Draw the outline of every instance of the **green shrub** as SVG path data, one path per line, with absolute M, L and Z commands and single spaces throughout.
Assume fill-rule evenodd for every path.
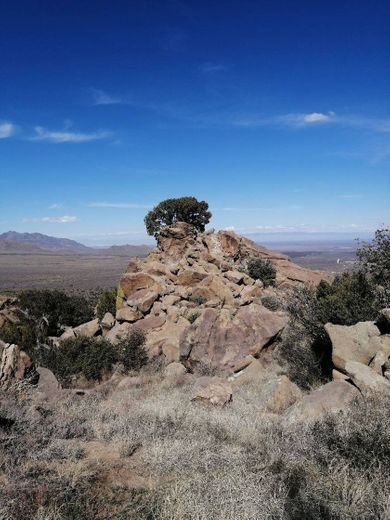
M 247 272 L 249 276 L 256 280 L 258 279 L 263 282 L 264 286 L 266 287 L 274 284 L 276 277 L 276 270 L 272 263 L 268 260 L 264 260 L 260 258 L 251 258 L 247 264 Z
M 145 341 L 145 335 L 143 331 L 134 327 L 127 336 L 120 340 L 116 347 L 118 358 L 123 364 L 126 370 L 138 370 L 147 363 L 148 357 L 144 347 Z
M 50 369 L 62 383 L 68 384 L 73 376 L 84 375 L 87 379 L 96 380 L 101 380 L 104 373 L 110 371 L 113 365 L 118 359 L 117 353 L 112 344 L 103 338 L 90 338 L 82 337 L 70 338 L 65 340 L 60 343 L 59 347 L 49 347 L 45 345 L 41 345 L 37 354 L 38 360 L 40 364 Z
M 96 309 L 96 314 L 100 321 L 107 312 L 115 316 L 116 310 L 116 298 L 117 294 L 116 289 L 107 289 L 102 292 L 99 298 Z
M 94 315 L 93 307 L 87 299 L 79 295 L 70 295 L 58 290 L 27 290 L 20 293 L 18 297 L 17 305 L 26 319 L 39 320 L 44 316 L 47 320 L 47 336 L 55 336 L 61 333 L 61 326 L 76 326 L 91 320 Z
M 31 322 L 25 321 L 20 323 L 8 324 L 1 328 L 0 329 L 0 339 L 7 343 L 16 344 L 20 346 L 25 351 L 30 354 L 34 351 L 37 343 L 37 333 L 35 328 Z

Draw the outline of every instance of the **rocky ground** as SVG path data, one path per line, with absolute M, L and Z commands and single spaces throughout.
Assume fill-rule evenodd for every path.
M 304 391 L 289 379 L 287 368 L 277 355 L 278 339 L 286 327 L 287 316 L 278 304 L 292 287 L 301 284 L 317 284 L 325 274 L 301 268 L 289 260 L 231 232 L 197 234 L 189 225 L 179 224 L 161 232 L 156 250 L 143 260 L 132 260 L 119 283 L 116 317 L 109 314 L 69 330 L 51 341 L 61 349 L 61 339 L 79 336 L 104 337 L 114 344 L 134 327 L 144 330 L 150 363 L 142 372 L 125 375 L 120 367 L 102 383 L 88 388 L 62 389 L 51 371 L 37 366 L 17 345 L 2 344 L 0 375 L 2 398 L 0 406 L 1 453 L 6 461 L 0 464 L 1 497 L 0 518 L 37 518 L 288 519 L 389 519 L 388 477 L 390 466 L 388 408 L 390 393 L 390 309 L 383 310 L 378 320 L 349 326 L 326 325 L 331 344 L 332 381 Z M 277 271 L 275 287 L 265 287 L 245 274 L 245 262 L 254 256 L 271 260 Z M 10 300 L 2 301 L 1 324 L 16 318 Z M 66 508 L 66 492 L 81 511 Z M 18 509 L 16 497 L 24 497 L 30 508 Z

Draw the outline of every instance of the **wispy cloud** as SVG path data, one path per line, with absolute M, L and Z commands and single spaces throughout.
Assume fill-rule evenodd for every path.
M 99 89 L 91 88 L 90 90 L 92 94 L 93 98 L 93 103 L 96 105 L 110 105 L 121 104 L 126 103 L 124 99 L 119 97 L 113 96 Z
M 226 66 L 220 63 L 206 62 L 202 64 L 201 64 L 199 68 L 200 73 L 209 74 L 225 71 L 226 70 Z
M 105 202 L 92 202 L 87 205 L 89 207 L 98 208 L 102 208 L 131 209 L 149 209 L 153 207 L 153 205 L 149 204 L 127 203 Z
M 291 113 L 267 117 L 258 116 L 242 117 L 232 121 L 237 126 L 257 127 L 264 126 L 277 126 L 298 127 L 302 127 L 334 122 L 335 120 L 335 116 L 334 112 L 330 112 L 327 114 L 319 112 L 313 112 L 309 113 Z
M 255 115 L 232 118 L 231 122 L 234 126 L 251 127 L 273 126 L 278 127 L 305 128 L 324 125 L 324 124 L 344 127 L 354 129 L 352 128 L 379 133 L 390 133 L 390 119 L 384 119 L 372 117 L 367 117 L 348 114 L 344 115 L 340 115 L 330 110 L 328 113 L 317 112 L 303 113 L 290 113 L 282 115 L 268 116 L 257 116 Z
M 4 139 L 10 137 L 15 133 L 16 129 L 16 127 L 13 123 L 9 122 L 1 122 L 0 125 L 0 139 Z
M 337 196 L 338 199 L 360 199 L 364 197 L 360 194 L 342 194 Z
M 50 216 L 40 217 L 24 218 L 23 221 L 25 223 L 39 222 L 46 223 L 60 223 L 62 224 L 73 223 L 79 220 L 77 216 L 73 216 L 63 215 L 65 216 L 53 217 Z
M 109 132 L 105 131 L 101 131 L 90 133 L 83 133 L 64 131 L 50 131 L 42 127 L 38 126 L 34 128 L 35 132 L 35 136 L 31 138 L 31 140 L 38 141 L 45 141 L 55 143 L 82 143 L 105 139 L 113 135 Z
M 61 203 L 54 203 L 49 206 L 49 209 L 59 209 L 63 208 L 63 204 Z

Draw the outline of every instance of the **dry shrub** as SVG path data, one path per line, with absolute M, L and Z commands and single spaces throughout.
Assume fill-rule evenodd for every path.
M 389 399 L 381 396 L 352 407 L 348 413 L 325 418 L 312 426 L 305 424 L 286 425 L 282 416 L 264 413 L 256 386 L 246 385 L 235 389 L 233 402 L 221 409 L 190 402 L 192 388 L 189 384 L 165 389 L 159 376 L 152 378 L 149 373 L 143 384 L 111 389 L 108 394 L 96 393 L 82 397 L 63 397 L 38 419 L 29 398 L 5 396 L 0 405 L 0 416 L 16 421 L 6 430 L 0 428 L 0 479 L 8 484 L 0 487 L 0 519 L 77 519 L 220 520 L 321 520 L 384 520 L 389 518 L 390 460 L 390 434 Z M 91 464 L 86 451 L 81 450 L 90 439 L 118 454 L 116 460 Z M 119 472 L 130 469 L 152 483 L 150 488 L 133 488 L 115 484 Z M 74 432 L 75 421 L 83 426 Z

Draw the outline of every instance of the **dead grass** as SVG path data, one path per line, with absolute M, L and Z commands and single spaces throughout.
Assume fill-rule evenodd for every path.
M 390 455 L 390 432 L 389 401 L 382 398 L 352 409 L 348 415 L 325 420 L 312 427 L 304 425 L 286 426 L 280 416 L 264 413 L 256 388 L 246 385 L 238 388 L 230 405 L 221 409 L 190 402 L 191 384 L 185 383 L 177 387 L 164 387 L 161 375 L 148 373 L 122 385 L 112 384 L 85 396 L 66 395 L 53 406 L 40 404 L 41 411 L 36 411 L 36 402 L 31 395 L 1 395 L 0 416 L 15 420 L 14 426 L 0 430 L 0 520 L 126 519 L 197 520 L 303 520 L 384 520 L 390 517 Z

